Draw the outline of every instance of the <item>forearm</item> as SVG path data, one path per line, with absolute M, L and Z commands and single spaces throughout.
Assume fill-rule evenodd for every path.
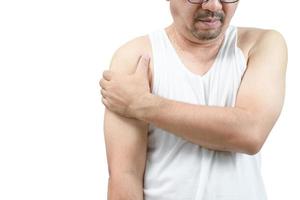
M 143 180 L 137 176 L 127 173 L 123 173 L 125 174 L 119 175 L 116 177 L 111 177 L 109 178 L 108 189 L 108 193 L 107 200 L 143 200 Z
M 252 147 L 251 146 L 255 129 L 249 113 L 245 112 L 244 110 L 232 107 L 228 107 L 206 106 L 190 104 L 167 99 L 158 96 L 152 95 L 145 99 L 145 105 L 139 114 L 140 119 L 168 131 L 193 143 L 197 144 L 206 148 L 215 150 L 248 153 Z

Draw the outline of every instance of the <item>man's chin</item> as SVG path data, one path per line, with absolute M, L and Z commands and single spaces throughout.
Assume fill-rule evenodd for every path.
M 220 27 L 217 28 L 201 30 L 197 29 L 192 30 L 192 33 L 197 39 L 202 40 L 212 40 L 216 38 L 221 34 L 222 28 Z

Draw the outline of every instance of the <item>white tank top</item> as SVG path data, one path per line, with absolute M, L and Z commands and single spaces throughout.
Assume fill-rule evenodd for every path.
M 147 157 L 146 167 L 144 177 L 144 200 L 266 200 L 267 198 L 260 170 L 260 152 L 254 156 L 241 153 L 225 152 L 210 150 L 190 142 L 167 131 L 159 128 L 150 123 L 149 127 Z M 245 58 L 242 52 L 237 46 L 237 28 L 230 25 L 226 31 L 224 40 L 212 67 L 202 76 L 196 74 L 189 70 L 181 61 L 171 43 L 164 29 L 157 30 L 149 34 L 152 47 L 153 59 L 153 74 L 152 93 L 166 98 L 188 103 L 212 106 L 234 107 L 237 93 L 241 80 L 246 68 L 246 63 Z

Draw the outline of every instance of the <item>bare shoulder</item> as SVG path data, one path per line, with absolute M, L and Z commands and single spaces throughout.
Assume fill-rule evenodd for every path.
M 278 48 L 278 51 L 282 51 L 282 53 L 286 53 L 284 52 L 287 51 L 287 46 L 284 38 L 282 34 L 278 31 L 270 29 L 263 29 L 248 27 L 238 27 L 238 45 L 242 50 L 247 58 L 250 58 L 249 57 L 252 53 L 261 49 L 265 49 Z
M 151 44 L 148 35 L 143 35 L 134 38 L 123 44 L 116 50 L 112 57 L 110 66 L 110 70 L 128 74 L 131 74 L 135 72 L 139 59 L 141 55 L 146 54 L 150 55 L 153 58 L 152 53 Z M 149 73 L 150 87 L 152 90 L 152 83 L 153 59 L 150 60 L 150 68 Z
M 116 71 L 130 73 L 134 72 L 139 59 L 142 54 L 151 54 L 151 47 L 149 39 L 147 35 L 143 35 L 132 39 L 124 44 L 123 44 L 117 49 L 113 55 L 110 69 L 113 71 Z

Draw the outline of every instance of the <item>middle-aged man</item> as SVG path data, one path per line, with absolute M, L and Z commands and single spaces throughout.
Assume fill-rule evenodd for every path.
M 100 81 L 102 102 L 105 106 L 104 130 L 109 170 L 108 200 L 263 200 L 267 199 L 260 169 L 260 150 L 280 114 L 283 104 L 285 89 L 285 77 L 287 61 L 287 46 L 281 34 L 273 30 L 236 27 L 229 24 L 239 3 L 235 0 L 170 0 L 170 10 L 174 21 L 170 26 L 133 39 L 120 47 L 113 56 L 110 69 L 105 71 Z

